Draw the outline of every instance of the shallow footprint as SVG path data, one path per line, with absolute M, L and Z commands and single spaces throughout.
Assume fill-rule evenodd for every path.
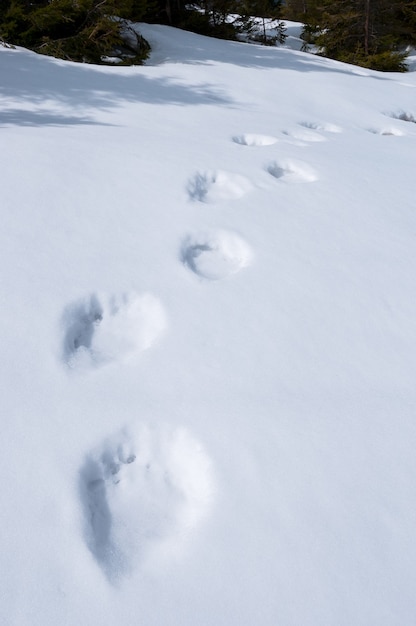
M 87 456 L 80 472 L 80 494 L 85 520 L 85 537 L 88 547 L 110 582 L 117 583 L 142 563 L 179 554 L 183 549 L 192 532 L 208 513 L 213 498 L 214 484 L 211 462 L 201 445 L 185 429 L 160 427 L 153 429 L 142 426 L 133 432 L 126 430 Z
M 377 128 L 369 128 L 367 129 L 369 133 L 385 136 L 402 136 L 405 134 L 402 130 L 392 126 L 385 126 L 387 127 Z
M 241 175 L 234 173 L 221 170 L 209 170 L 204 172 L 197 172 L 189 181 L 187 187 L 188 195 L 191 200 L 209 203 L 212 202 L 220 202 L 226 200 L 238 199 L 252 189 L 252 184 L 248 179 Z
M 287 159 L 283 160 L 270 162 L 265 168 L 268 173 L 275 178 L 284 182 L 293 183 L 303 183 L 316 181 L 318 177 L 315 172 L 310 166 L 303 162 Z
M 240 145 L 249 146 L 256 146 L 254 147 L 267 146 L 272 145 L 278 142 L 278 139 L 275 137 L 267 135 L 255 134 L 242 134 L 244 135 L 235 136 L 231 139 L 236 143 Z
M 185 240 L 182 247 L 181 255 L 183 263 L 194 273 L 203 278 L 210 280 L 220 280 L 238 272 L 240 270 L 250 264 L 253 256 L 250 246 L 238 235 L 232 231 L 222 230 L 208 233 L 202 233 L 196 236 L 188 236 Z
M 303 126 L 302 128 L 297 128 L 287 131 L 282 131 L 284 135 L 286 135 L 295 139 L 308 142 L 321 142 L 326 141 L 326 138 L 322 135 L 314 130 L 307 128 Z
M 131 293 L 119 296 L 101 297 L 94 294 L 67 307 L 63 315 L 64 337 L 63 355 L 65 361 L 71 368 L 100 366 L 113 361 L 147 349 L 152 345 L 166 327 L 166 316 L 163 308 L 159 300 L 151 294 L 141 294 Z
M 341 133 L 342 131 L 341 127 L 331 123 L 324 123 L 318 122 L 304 121 L 299 123 L 299 125 L 305 128 L 317 131 L 322 131 L 332 133 Z

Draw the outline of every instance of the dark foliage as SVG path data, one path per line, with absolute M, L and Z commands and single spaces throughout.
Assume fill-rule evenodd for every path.
M 104 58 L 117 56 L 128 63 L 139 62 L 146 57 L 149 47 L 145 41 L 131 31 L 127 33 L 128 28 L 126 22 L 113 16 L 126 17 L 133 14 L 139 20 L 145 9 L 144 1 L 140 0 L 124 0 L 120 2 L 113 0 L 39 0 L 32 2 L 25 0 L 3 0 L 0 16 L 0 35 L 4 40 L 33 49 L 38 52 L 70 60 L 98 63 L 102 63 Z
M 406 2 L 395 0 L 305 0 L 305 26 L 303 32 L 304 43 L 316 46 L 322 54 L 338 60 L 374 69 L 388 71 L 406 71 L 405 61 L 406 57 L 405 45 L 415 43 L 416 36 L 414 27 L 408 25 L 416 23 L 416 1 Z

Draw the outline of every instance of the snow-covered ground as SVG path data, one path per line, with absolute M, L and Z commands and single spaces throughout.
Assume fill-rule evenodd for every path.
M 407 626 L 416 623 L 416 384 L 416 213 L 415 208 L 416 74 L 381 74 L 292 50 L 214 40 L 162 26 L 143 25 L 142 30 L 154 52 L 145 67 L 99 67 L 67 63 L 20 49 L 0 48 L 1 217 L 1 437 L 0 624 L 7 626 Z

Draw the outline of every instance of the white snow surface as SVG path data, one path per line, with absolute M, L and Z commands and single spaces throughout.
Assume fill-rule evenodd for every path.
M 0 624 L 7 626 L 403 626 L 416 623 L 416 293 L 416 206 L 415 202 L 416 74 L 379 73 L 290 49 L 220 41 L 158 25 L 140 25 L 153 50 L 144 67 L 114 67 L 73 64 L 18 49 L 0 48 L 1 297 L 1 429 Z

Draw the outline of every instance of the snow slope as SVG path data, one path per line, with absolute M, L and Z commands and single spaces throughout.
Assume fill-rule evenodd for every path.
M 396 626 L 416 623 L 415 574 L 416 473 L 415 374 L 416 369 L 415 214 L 416 74 L 383 74 L 290 50 L 214 40 L 158 25 L 142 25 L 143 35 L 152 43 L 152 56 L 145 67 L 98 67 L 66 63 L 19 49 L 0 48 L 1 296 L 2 474 L 0 623 L 9 626 L 255 626 Z

